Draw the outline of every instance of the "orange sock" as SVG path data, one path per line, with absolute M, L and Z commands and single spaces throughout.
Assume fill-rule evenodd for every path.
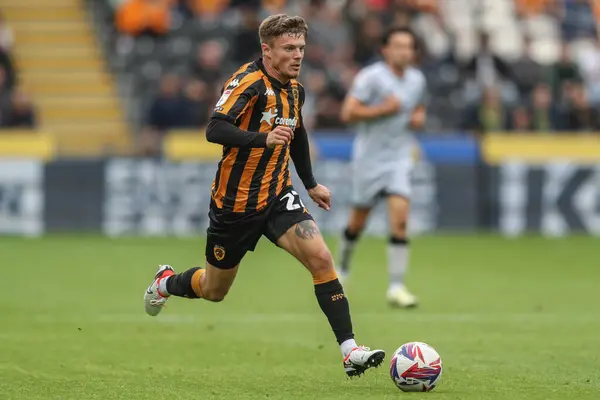
M 319 274 L 317 275 L 313 275 L 313 283 L 316 285 L 325 283 L 333 281 L 337 279 L 338 277 L 336 271 L 332 267 L 332 269 L 324 273 Z
M 201 284 L 201 278 L 203 274 L 207 271 L 206 270 L 202 268 L 197 270 L 196 270 L 192 276 L 191 281 L 191 285 L 192 289 L 194 292 L 198 297 L 199 298 L 203 298 L 203 296 Z

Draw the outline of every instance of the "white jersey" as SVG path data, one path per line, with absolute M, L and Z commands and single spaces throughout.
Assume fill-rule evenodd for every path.
M 407 68 L 402 77 L 398 76 L 383 62 L 379 62 L 363 69 L 357 76 L 349 94 L 368 106 L 377 105 L 390 95 L 396 96 L 402 106 L 396 114 L 377 119 L 359 122 L 356 126 L 357 134 L 353 148 L 353 171 L 352 175 L 353 185 L 352 196 L 354 205 L 368 207 L 372 206 L 380 195 L 393 194 L 410 198 L 411 194 L 410 178 L 413 165 L 414 136 L 409 125 L 411 116 L 415 108 L 423 102 L 426 85 L 424 75 L 416 68 Z
M 424 75 L 418 69 L 410 67 L 406 69 L 403 76 L 397 76 L 386 63 L 381 61 L 363 69 L 356 77 L 349 94 L 368 106 L 377 105 L 390 95 L 397 97 L 401 105 L 400 111 L 393 115 L 377 119 L 359 122 L 356 126 L 357 135 L 354 144 L 353 157 L 354 161 L 369 165 L 373 164 L 392 163 L 411 154 L 414 142 L 414 137 L 409 126 L 412 112 L 423 101 L 426 85 Z

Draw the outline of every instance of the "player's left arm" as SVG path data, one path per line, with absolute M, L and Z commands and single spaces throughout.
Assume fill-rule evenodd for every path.
M 295 129 L 294 134 L 294 138 L 291 142 L 290 147 L 290 154 L 295 166 L 297 172 L 304 185 L 307 190 L 310 197 L 320 207 L 328 211 L 331 203 L 331 193 L 325 186 L 318 184 L 313 174 L 308 136 L 300 114 L 300 126 Z
M 313 174 L 308 134 L 306 130 L 301 111 L 299 112 L 299 124 L 294 131 L 294 137 L 290 145 L 290 154 L 298 174 L 313 201 L 320 207 L 328 211 L 331 203 L 331 193 L 325 186 L 318 184 Z M 300 89 L 300 108 L 304 102 L 304 92 L 302 86 Z
M 290 154 L 295 166 L 296 170 L 306 189 L 309 190 L 317 186 L 317 183 L 312 170 L 312 164 L 310 154 L 310 147 L 307 133 L 301 121 L 301 125 L 294 130 L 294 138 L 291 142 L 290 147 Z

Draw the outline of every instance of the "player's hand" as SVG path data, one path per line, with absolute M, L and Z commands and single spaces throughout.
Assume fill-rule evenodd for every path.
M 267 147 L 272 148 L 276 147 L 278 145 L 285 145 L 289 143 L 293 138 L 294 133 L 292 129 L 286 126 L 279 125 L 275 129 L 268 133 L 267 137 L 266 142 Z
M 331 204 L 331 193 L 328 188 L 322 185 L 318 184 L 317 186 L 307 191 L 310 197 L 319 207 L 325 209 L 323 210 L 329 211 Z
M 411 129 L 416 130 L 420 129 L 424 126 L 425 122 L 426 116 L 425 110 L 421 108 L 416 108 L 411 115 L 410 124 Z
M 385 98 L 383 102 L 379 105 L 379 109 L 381 116 L 387 116 L 392 115 L 400 111 L 401 107 L 401 104 L 397 97 L 393 95 L 389 95 L 389 96 Z

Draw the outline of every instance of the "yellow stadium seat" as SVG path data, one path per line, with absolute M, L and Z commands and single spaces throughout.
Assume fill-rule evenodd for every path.
M 547 134 L 533 133 L 529 134 L 517 133 L 499 133 L 489 133 L 482 139 L 481 148 L 484 161 L 491 164 L 497 164 L 507 160 L 518 160 L 526 162 L 546 162 L 560 160 L 569 160 L 581 162 L 600 162 L 600 139 L 596 134 L 588 135 L 564 133 L 558 134 Z
M 55 156 L 56 148 L 56 144 L 52 136 L 48 133 L 31 130 L 22 130 L 17 129 L 13 130 L 0 130 L 0 157 L 30 157 L 39 159 L 45 161 L 51 160 Z
M 174 161 L 191 160 L 210 160 L 212 161 L 220 159 L 222 152 L 222 146 L 208 142 L 206 139 L 204 130 L 175 130 L 170 132 L 165 139 L 164 144 L 164 152 L 166 157 Z

